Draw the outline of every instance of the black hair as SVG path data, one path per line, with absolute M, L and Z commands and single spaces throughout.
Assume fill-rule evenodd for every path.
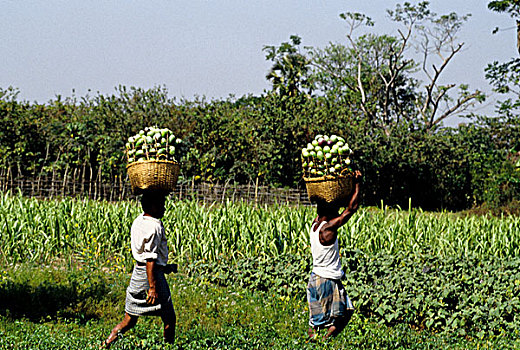
M 323 200 L 316 200 L 314 201 L 316 204 L 316 208 L 319 214 L 332 213 L 337 213 L 340 209 L 343 206 L 341 202 L 337 201 L 333 202 L 327 202 Z
M 142 194 L 140 201 L 141 201 L 141 203 L 142 207 L 145 212 L 149 212 L 152 208 L 155 205 L 159 202 L 164 202 L 166 198 L 167 193 L 160 191 L 147 191 Z

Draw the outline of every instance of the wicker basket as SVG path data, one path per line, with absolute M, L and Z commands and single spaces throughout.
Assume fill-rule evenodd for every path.
M 327 175 L 316 178 L 310 178 L 304 177 L 309 198 L 312 201 L 324 201 L 328 203 L 339 202 L 347 200 L 353 189 L 353 177 L 350 173 L 345 175 L 339 175 L 335 176 Z
M 144 161 L 134 162 L 127 165 L 127 169 L 132 189 L 135 194 L 143 193 L 144 190 L 150 190 L 173 191 L 176 186 L 180 169 L 180 165 L 176 162 L 161 160 L 156 160 L 152 161 Z

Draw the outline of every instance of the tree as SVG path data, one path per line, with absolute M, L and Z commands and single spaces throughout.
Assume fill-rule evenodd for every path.
M 520 81 L 520 58 L 514 58 L 504 63 L 496 61 L 485 67 L 486 77 L 493 87 L 493 91 L 503 96 L 505 100 L 497 101 L 497 116 L 481 118 L 480 122 L 485 126 L 485 130 L 491 134 L 497 149 L 501 150 L 505 159 L 500 162 L 493 173 L 493 183 L 489 187 L 498 191 L 496 197 L 499 198 L 498 202 L 511 202 L 518 199 L 520 192 L 520 93 L 519 85 Z M 488 8 L 493 11 L 501 13 L 507 13 L 516 20 L 517 38 L 517 49 L 520 54 L 520 0 L 503 0 L 501 1 L 492 1 L 488 3 Z M 498 26 L 492 33 L 498 32 Z M 494 193 L 491 189 L 488 193 Z
M 429 3 L 424 1 L 414 6 L 406 2 L 387 12 L 391 20 L 399 24 L 398 36 L 367 34 L 356 37 L 353 32 L 361 26 L 373 26 L 372 20 L 364 14 L 356 13 L 344 13 L 339 16 L 347 22 L 347 45 L 331 44 L 325 50 L 315 49 L 310 50 L 313 67 L 313 81 L 316 87 L 326 94 L 331 92 L 345 94 L 346 98 L 370 120 L 373 126 L 381 128 L 388 136 L 396 125 L 407 124 L 412 128 L 420 126 L 431 133 L 443 121 L 450 116 L 462 113 L 475 104 L 484 100 L 484 95 L 478 90 L 470 91 L 466 84 L 458 84 L 458 94 L 453 94 L 456 83 L 440 84 L 440 77 L 454 57 L 462 48 L 464 43 L 456 43 L 457 34 L 469 15 L 460 16 L 455 13 L 439 16 L 429 10 Z M 406 55 L 410 48 L 415 48 L 422 57 L 419 63 Z M 426 79 L 424 83 L 412 76 L 421 71 Z
M 501 13 L 510 13 L 511 17 L 516 19 L 517 39 L 517 49 L 520 55 L 520 0 L 499 0 L 497 1 L 492 1 L 488 4 L 488 8 L 493 11 Z M 497 26 L 493 33 L 497 33 L 499 29 Z
M 266 59 L 274 62 L 269 72 L 266 76 L 267 80 L 271 81 L 274 91 L 278 92 L 281 96 L 288 96 L 293 97 L 299 94 L 307 85 L 307 74 L 309 70 L 309 60 L 300 51 L 299 46 L 301 43 L 301 37 L 294 35 L 290 35 L 290 42 L 284 42 L 279 46 L 264 46 L 263 51 L 267 52 Z
M 492 85 L 494 91 L 505 96 L 506 100 L 499 101 L 497 111 L 499 115 L 506 119 L 506 123 L 511 124 L 518 124 L 519 111 L 520 105 L 520 58 L 514 58 L 509 61 L 504 63 L 496 61 L 490 64 L 486 68 L 486 77 Z M 520 0 L 504 0 L 500 1 L 492 1 L 488 4 L 488 8 L 494 11 L 509 13 L 512 18 L 517 18 L 519 40 L 518 44 L 520 49 Z
M 504 100 L 498 102 L 497 109 L 500 131 L 497 131 L 497 140 L 502 140 L 507 146 L 511 148 L 512 153 L 516 153 L 520 156 L 520 120 L 520 58 L 515 58 L 503 63 L 496 61 L 488 65 L 485 70 L 487 78 L 493 87 L 494 91 L 504 96 Z M 502 1 L 491 1 L 488 5 L 488 9 L 498 12 L 509 13 L 512 18 L 517 18 L 519 40 L 517 44 L 520 50 L 520 0 L 504 0 Z M 494 120 L 493 125 L 498 124 Z

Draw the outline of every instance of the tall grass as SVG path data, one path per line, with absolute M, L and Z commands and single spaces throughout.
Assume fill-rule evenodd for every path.
M 65 198 L 50 200 L 41 200 L 5 193 L 0 196 L 0 264 L 15 263 L 25 261 L 46 262 L 59 257 L 99 263 L 115 257 L 129 261 L 131 257 L 129 249 L 130 229 L 133 219 L 141 212 L 139 203 L 135 201 L 113 203 Z M 206 205 L 191 201 L 171 201 L 167 204 L 167 213 L 163 220 L 168 234 L 171 257 L 176 260 L 201 260 L 214 261 L 221 259 L 292 254 L 308 257 L 310 253 L 308 246 L 308 231 L 315 214 L 314 209 L 310 207 L 267 206 L 258 208 L 245 203 L 228 203 L 221 205 Z M 520 254 L 520 217 L 508 217 L 474 216 L 462 217 L 449 213 L 428 213 L 416 210 L 406 211 L 383 208 L 361 208 L 340 232 L 340 238 L 343 249 L 359 249 L 367 253 L 380 252 L 394 253 L 398 251 L 410 252 L 427 249 L 437 256 L 464 255 L 471 252 L 486 256 L 512 257 Z

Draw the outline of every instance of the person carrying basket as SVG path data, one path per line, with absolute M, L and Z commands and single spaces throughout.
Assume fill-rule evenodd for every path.
M 345 202 L 341 201 L 330 202 L 323 200 L 316 199 L 317 209 L 317 216 L 312 223 L 310 231 L 310 243 L 313 261 L 312 271 L 309 278 L 307 289 L 307 296 L 309 311 L 309 328 L 308 333 L 311 341 L 316 341 L 320 330 L 327 329 L 326 338 L 337 336 L 345 327 L 352 316 L 354 308 L 342 284 L 341 280 L 344 274 L 342 269 L 337 235 L 338 229 L 348 221 L 358 208 L 359 204 L 361 172 L 357 170 L 353 173 L 354 188 L 351 195 Z M 348 203 L 343 212 L 339 213 L 339 208 Z
M 144 192 L 141 198 L 141 203 L 143 211 L 134 221 L 131 228 L 131 246 L 132 254 L 136 262 L 129 285 L 126 292 L 125 313 L 123 320 L 115 326 L 108 337 L 102 344 L 101 348 L 108 348 L 120 335 L 133 328 L 136 324 L 139 316 L 151 315 L 160 316 L 164 324 L 164 341 L 168 343 L 174 343 L 175 335 L 176 317 L 168 284 L 165 278 L 165 274 L 176 271 L 176 265 L 168 264 L 168 251 L 167 240 L 164 227 L 161 219 L 165 213 L 165 204 L 167 192 L 150 190 Z

